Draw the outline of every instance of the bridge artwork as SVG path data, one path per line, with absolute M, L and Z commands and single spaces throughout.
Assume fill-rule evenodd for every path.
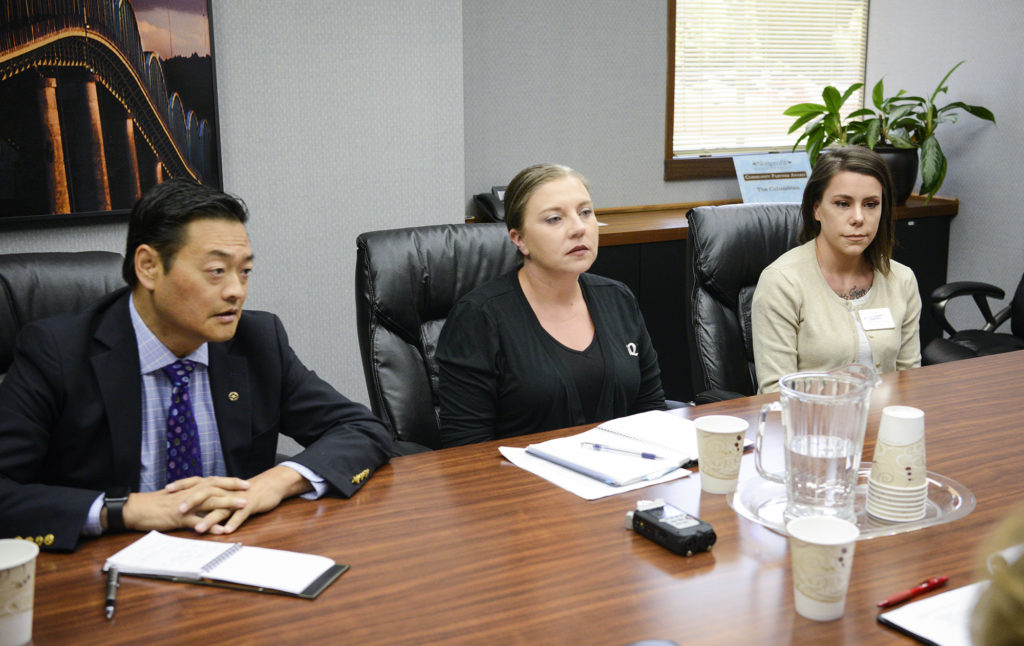
M 156 52 L 143 50 L 136 13 L 130 0 L 1 0 L 0 5 L 0 218 L 12 216 L 106 212 L 130 208 L 148 187 L 172 177 L 190 177 L 202 182 L 219 184 L 220 178 L 213 118 L 212 59 L 210 55 L 171 60 L 201 71 L 209 86 L 205 116 L 184 103 L 180 92 L 169 89 L 165 76 L 165 63 Z

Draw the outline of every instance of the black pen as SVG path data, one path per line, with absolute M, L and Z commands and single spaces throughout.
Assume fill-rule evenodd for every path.
M 107 620 L 112 619 L 115 609 L 117 590 L 119 586 L 119 573 L 116 567 L 110 567 L 108 571 L 106 591 L 105 612 Z

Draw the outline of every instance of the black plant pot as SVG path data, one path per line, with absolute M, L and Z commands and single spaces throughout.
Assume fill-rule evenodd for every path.
M 918 151 L 914 148 L 907 149 L 892 147 L 877 146 L 874 150 L 881 156 L 889 168 L 893 183 L 894 205 L 899 206 L 904 205 L 911 194 L 917 178 L 918 170 Z

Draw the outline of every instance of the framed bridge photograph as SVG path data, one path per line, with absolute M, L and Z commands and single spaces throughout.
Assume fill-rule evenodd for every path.
M 209 0 L 35 0 L 0 3 L 0 226 L 124 217 L 147 189 L 167 178 L 186 177 L 221 187 L 221 174 Z

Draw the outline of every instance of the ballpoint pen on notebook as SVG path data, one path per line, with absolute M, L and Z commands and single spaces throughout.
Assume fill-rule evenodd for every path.
M 892 595 L 877 603 L 877 606 L 881 608 L 887 608 L 920 595 L 928 591 L 942 586 L 948 581 L 948 577 L 942 576 L 927 579 L 914 587 Z
M 654 460 L 666 459 L 651 452 L 636 451 L 592 442 L 581 442 L 581 447 L 588 448 L 598 451 L 602 451 L 611 452 Z

